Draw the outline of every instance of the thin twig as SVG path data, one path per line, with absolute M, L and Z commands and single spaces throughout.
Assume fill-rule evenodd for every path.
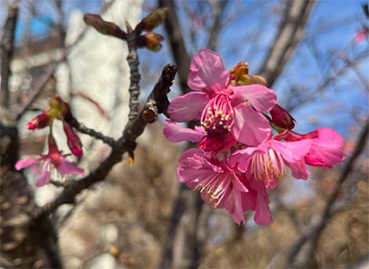
M 139 99 L 138 101 L 140 91 L 139 90 L 140 73 L 139 72 L 139 62 L 136 43 L 137 33 L 130 27 L 127 22 L 127 36 L 128 54 L 127 58 L 128 64 L 130 68 L 130 81 L 129 92 L 130 96 L 129 103 L 129 112 L 128 117 L 130 122 L 136 119 L 138 115 L 139 105 Z
M 94 130 L 87 127 L 83 124 L 77 121 L 77 119 L 73 118 L 71 122 L 71 126 L 80 132 L 88 135 L 95 138 L 100 140 L 109 145 L 112 147 L 116 146 L 116 144 L 117 142 L 112 138 L 105 135 L 100 132 Z
M 270 86 L 272 86 L 282 72 L 286 64 L 291 57 L 297 46 L 304 36 L 304 30 L 310 14 L 316 1 L 314 0 L 307 1 L 287 1 L 287 8 L 283 17 L 283 20 L 278 33 L 275 39 L 271 44 L 272 44 L 265 61 L 261 69 L 258 73 L 264 77 Z
M 302 98 L 304 99 L 299 98 L 297 102 L 290 105 L 288 104 L 286 105 L 286 109 L 290 112 L 303 104 L 308 102 L 309 101 L 310 101 L 317 96 L 319 96 L 320 91 L 321 92 L 338 78 L 342 77 L 343 74 L 351 68 L 354 62 L 356 66 L 361 60 L 365 60 L 368 57 L 369 53 L 365 52 L 348 61 L 346 61 L 344 66 L 338 70 L 335 74 L 329 76 L 322 80 L 322 82 L 318 87 L 307 94 Z
M 137 137 L 141 135 L 147 123 L 143 117 L 143 110 L 135 120 L 127 123 L 122 136 L 115 144 L 109 156 L 93 171 L 88 175 L 81 179 L 73 182 L 66 186 L 62 193 L 53 201 L 45 205 L 33 214 L 32 223 L 36 225 L 40 221 L 56 210 L 61 205 L 69 203 L 74 203 L 75 197 L 82 191 L 89 188 L 96 183 L 103 181 L 116 163 L 120 162 L 124 153 L 132 151 L 135 147 Z M 159 80 L 163 82 L 160 87 L 156 87 L 152 90 L 166 94 L 169 90 L 169 86 L 172 85 L 173 76 L 165 72 L 163 72 Z M 159 106 L 162 99 L 162 95 L 160 99 L 154 100 Z M 154 98 L 161 95 L 153 94 L 149 94 Z M 166 66 L 163 70 L 174 70 L 170 68 L 166 69 Z M 170 76 L 171 80 L 166 79 Z M 148 101 L 151 101 L 150 97 Z

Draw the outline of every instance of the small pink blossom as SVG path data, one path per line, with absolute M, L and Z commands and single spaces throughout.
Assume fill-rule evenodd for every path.
M 236 151 L 230 156 L 230 164 L 237 164 L 238 169 L 242 172 L 245 173 L 251 187 L 257 190 L 261 190 L 274 189 L 278 184 L 279 177 L 287 176 L 287 167 L 291 168 L 292 175 L 296 178 L 307 179 L 309 172 L 306 168 L 304 160 L 305 155 L 309 152 L 311 142 L 307 140 L 292 142 L 283 142 L 271 139 L 262 143 L 257 147 L 250 147 Z
M 78 167 L 75 163 L 64 160 L 68 154 L 62 155 L 58 149 L 53 138 L 49 137 L 49 152 L 45 155 L 41 155 L 37 158 L 29 158 L 24 160 L 20 160 L 15 164 L 15 168 L 18 170 L 31 166 L 32 170 L 33 171 L 40 176 L 39 177 L 36 182 L 36 186 L 40 187 L 46 184 L 50 181 L 51 171 L 54 167 L 60 174 L 68 174 L 73 173 L 80 174 L 82 177 L 84 174 L 84 170 Z M 41 166 L 41 171 L 39 167 L 39 166 Z
M 248 191 L 243 182 L 244 180 L 236 174 L 234 169 L 229 166 L 226 161 L 219 160 L 217 157 L 205 153 L 199 149 L 191 149 L 184 152 L 180 157 L 177 171 L 180 183 L 185 183 L 189 188 L 200 190 L 202 199 L 207 203 L 211 205 L 215 208 L 226 208 L 232 215 L 235 222 L 239 224 L 245 223 L 244 213 L 248 206 L 245 202 Z
M 185 183 L 189 187 L 200 191 L 202 199 L 208 204 L 212 205 L 215 208 L 224 208 L 231 213 L 234 221 L 240 225 L 245 223 L 245 218 L 244 214 L 247 210 L 251 210 L 255 211 L 254 221 L 261 225 L 268 225 L 271 221 L 271 214 L 269 208 L 269 199 L 266 190 L 257 190 L 253 189 L 248 186 L 248 180 L 242 174 L 238 173 L 237 169 L 229 164 L 227 159 L 224 154 L 218 154 L 218 156 L 205 152 L 199 149 L 191 149 L 184 152 L 180 157 L 177 172 L 180 182 Z
M 306 164 L 314 166 L 320 166 L 330 168 L 332 168 L 332 166 L 337 164 L 345 159 L 343 153 L 344 140 L 340 134 L 336 131 L 332 129 L 328 128 L 319 128 L 307 134 L 299 134 L 295 132 L 287 130 L 277 136 L 283 138 L 287 141 L 302 141 L 306 140 L 311 141 L 311 146 L 309 152 L 306 154 L 305 159 Z
M 186 83 L 195 91 L 176 98 L 172 100 L 168 108 L 168 112 L 172 121 L 181 122 L 185 122 L 193 120 L 200 120 L 207 134 L 203 139 L 211 141 L 203 141 L 202 145 L 211 145 L 215 141 L 220 143 L 211 150 L 218 150 L 230 148 L 232 143 L 239 142 L 251 146 L 256 146 L 267 138 L 271 130 L 268 120 L 260 113 L 269 111 L 276 105 L 276 96 L 274 92 L 266 87 L 258 84 L 253 85 L 231 86 L 228 72 L 225 70 L 223 62 L 219 54 L 209 50 L 202 49 L 193 59 L 190 68 L 191 72 Z M 225 145 L 223 137 L 230 143 Z M 209 151 L 209 147 L 202 148 Z

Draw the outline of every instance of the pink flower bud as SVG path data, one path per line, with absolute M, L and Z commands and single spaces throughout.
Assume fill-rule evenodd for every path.
M 161 8 L 154 11 L 149 14 L 143 19 L 142 20 L 137 27 L 140 30 L 151 31 L 156 27 L 160 25 L 166 18 L 168 11 L 168 9 L 166 8 Z
M 49 113 L 48 115 L 48 110 L 44 110 L 42 113 L 31 119 L 28 123 L 28 129 L 32 130 L 37 129 L 41 129 L 47 126 L 48 124 L 51 120 Z
M 82 157 L 83 155 L 82 144 L 79 138 L 72 128 L 67 122 L 63 122 L 63 128 L 67 138 L 67 144 L 71 151 L 73 155 L 77 156 L 78 157 Z
M 295 119 L 283 108 L 277 104 L 276 104 L 272 110 L 270 111 L 270 115 L 271 113 L 273 123 L 277 125 L 279 127 L 291 130 L 292 129 L 294 128 L 295 124 Z

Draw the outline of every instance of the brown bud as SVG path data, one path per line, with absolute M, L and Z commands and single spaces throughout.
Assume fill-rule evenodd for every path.
M 160 43 L 160 42 L 165 39 L 159 34 L 153 32 L 147 33 L 146 34 L 138 37 L 137 40 L 137 46 L 140 47 L 144 47 L 152 51 L 156 51 L 160 50 L 162 46 Z
M 160 8 L 156 10 L 155 10 L 149 14 L 143 19 L 142 20 L 137 27 L 140 30 L 151 31 L 156 27 L 162 23 L 166 18 L 168 11 L 168 9 L 166 8 Z
M 103 20 L 100 15 L 94 14 L 85 14 L 83 18 L 85 23 L 93 27 L 99 32 L 105 35 L 109 35 L 114 36 L 121 39 L 126 39 L 126 34 L 120 27 L 115 24 L 114 23 Z

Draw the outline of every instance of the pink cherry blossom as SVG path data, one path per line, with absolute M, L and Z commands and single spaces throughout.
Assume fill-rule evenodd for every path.
M 309 172 L 306 168 L 304 160 L 305 155 L 309 152 L 311 142 L 307 140 L 292 142 L 283 142 L 272 139 L 270 139 L 256 147 L 249 147 L 235 151 L 231 156 L 229 161 L 232 165 L 237 164 L 238 169 L 242 172 L 245 173 L 251 187 L 257 190 L 261 190 L 274 189 L 278 184 L 279 177 L 287 176 L 287 167 L 289 167 L 292 173 L 295 178 L 307 179 Z
M 231 213 L 234 220 L 237 224 L 245 223 L 244 212 L 250 207 L 248 206 L 254 207 L 254 202 L 246 204 L 247 200 L 253 201 L 254 197 L 249 197 L 248 190 L 243 183 L 245 180 L 237 175 L 234 170 L 228 165 L 226 160 L 221 160 L 217 157 L 208 153 L 204 153 L 201 149 L 191 149 L 184 152 L 180 157 L 177 172 L 180 182 L 185 183 L 189 188 L 200 190 L 202 199 L 207 203 L 211 205 L 215 208 L 225 208 Z
M 227 159 L 224 154 L 220 154 L 216 155 L 205 152 L 199 149 L 191 149 L 184 152 L 180 157 L 177 172 L 180 182 L 185 183 L 189 187 L 200 191 L 202 199 L 208 204 L 212 205 L 215 208 L 224 208 L 231 213 L 234 221 L 239 224 L 245 224 L 245 218 L 244 214 L 247 210 L 251 210 L 255 211 L 254 219 L 257 224 L 266 225 L 270 223 L 272 219 L 269 207 L 269 199 L 266 190 L 259 190 L 253 189 L 248 186 L 248 180 L 242 174 L 238 173 L 237 169 L 229 164 Z
M 36 182 L 36 186 L 40 187 L 46 184 L 50 181 L 51 172 L 54 168 L 61 174 L 68 174 L 73 173 L 80 174 L 82 177 L 84 174 L 84 170 L 78 167 L 75 163 L 67 161 L 65 158 L 69 154 L 62 155 L 58 149 L 55 143 L 54 139 L 49 137 L 49 152 L 45 155 L 41 155 L 37 158 L 29 158 L 24 160 L 20 160 L 15 164 L 15 168 L 18 170 L 31 166 L 32 171 L 39 175 L 39 177 Z M 39 165 L 41 168 L 40 170 Z
M 193 59 L 190 67 L 191 73 L 188 78 L 187 83 L 195 91 L 176 98 L 172 100 L 168 108 L 168 112 L 172 121 L 181 122 L 185 122 L 193 120 L 201 120 L 201 123 L 207 133 L 202 144 L 205 150 L 218 150 L 231 147 L 233 143 L 237 141 L 250 146 L 256 146 L 267 138 L 271 130 L 268 120 L 260 113 L 269 111 L 276 105 L 276 96 L 273 91 L 262 85 L 233 86 L 229 84 L 229 76 L 224 67 L 223 62 L 219 54 L 209 50 L 202 49 Z M 219 142 L 218 146 L 211 149 L 206 146 L 213 144 L 214 140 Z M 225 139 L 229 144 L 224 143 Z
M 320 166 L 330 168 L 334 165 L 337 164 L 345 159 L 343 153 L 344 140 L 340 134 L 334 130 L 329 128 L 319 128 L 307 134 L 299 134 L 295 132 L 287 130 L 277 136 L 283 138 L 287 141 L 302 141 L 307 140 L 311 142 L 311 146 L 309 152 L 306 154 L 305 159 L 306 164 L 314 166 Z

